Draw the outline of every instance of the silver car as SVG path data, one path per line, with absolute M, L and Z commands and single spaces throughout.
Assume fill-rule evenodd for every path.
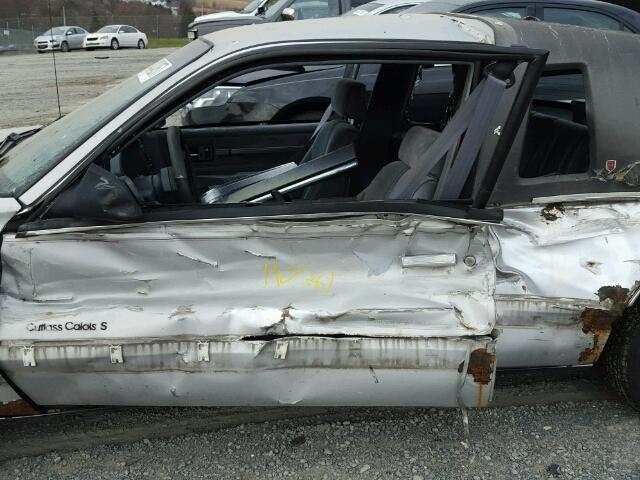
M 81 49 L 85 38 L 88 33 L 83 27 L 74 26 L 63 26 L 59 27 L 55 27 L 43 33 L 34 40 L 34 46 L 39 53 L 55 50 L 59 50 L 63 52 L 68 52 L 75 49 Z
M 460 407 L 489 405 L 500 368 L 606 364 L 615 388 L 640 407 L 640 150 L 638 89 L 640 36 L 571 26 L 449 14 L 425 15 L 403 14 L 272 23 L 225 30 L 198 39 L 76 111 L 42 129 L 8 136 L 0 145 L 0 222 L 1 226 L 0 373 L 18 394 L 38 405 L 418 405 Z M 267 95 L 228 103 L 234 87 L 281 79 L 281 94 L 296 108 L 306 84 L 295 79 L 340 64 L 344 75 L 324 75 L 332 88 L 331 107 L 321 121 L 278 120 Z M 217 86 L 223 87 L 209 102 L 231 106 L 223 120 L 185 126 L 175 121 L 180 107 Z M 253 105 L 252 121 L 243 118 L 244 105 Z

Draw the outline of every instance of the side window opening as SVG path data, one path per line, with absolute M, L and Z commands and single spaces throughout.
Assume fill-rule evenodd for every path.
M 306 66 L 267 68 L 243 74 L 226 81 L 193 100 L 167 119 L 167 126 L 246 125 L 254 124 L 318 122 L 328 106 L 335 83 L 344 76 L 345 69 L 344 65 L 304 65 Z
M 534 178 L 548 176 L 587 173 L 590 165 L 590 133 L 587 118 L 587 104 L 584 74 L 578 70 L 549 73 L 541 77 L 534 93 L 528 121 L 519 173 L 521 178 Z
M 170 127 L 157 117 L 145 131 L 95 161 L 93 171 L 64 195 L 64 201 L 53 204 L 47 212 L 47 218 L 73 217 L 78 198 L 86 198 L 90 189 L 87 182 L 104 174 L 112 176 L 114 185 L 119 186 L 126 206 L 140 205 L 144 211 L 152 211 L 165 205 L 228 204 L 340 199 L 355 201 L 406 200 L 441 200 L 467 198 L 463 191 L 447 196 L 451 166 L 456 162 L 464 136 L 461 127 L 470 128 L 469 114 L 476 106 L 480 93 L 467 101 L 474 71 L 483 65 L 469 62 L 450 62 L 436 63 L 379 63 L 344 65 L 326 64 L 276 64 L 267 68 L 247 70 L 223 81 L 214 88 L 219 90 L 205 101 L 225 112 L 229 102 L 242 92 L 255 101 L 255 91 L 269 83 L 270 88 L 262 93 L 272 107 L 280 97 L 285 103 L 291 100 L 300 75 L 318 75 L 324 87 L 328 87 L 327 78 L 337 77 L 328 94 L 334 114 L 321 122 L 275 123 L 262 122 L 236 123 L 217 120 Z M 449 122 L 461 111 L 454 129 L 445 129 Z M 431 154 L 429 148 L 441 135 L 442 140 Z M 251 109 L 239 108 L 236 113 L 251 114 Z M 472 163 L 465 178 L 475 175 Z M 204 96 L 193 91 L 188 93 L 201 100 Z M 309 88 L 303 85 L 302 89 L 308 96 Z M 403 176 L 404 182 L 393 183 Z

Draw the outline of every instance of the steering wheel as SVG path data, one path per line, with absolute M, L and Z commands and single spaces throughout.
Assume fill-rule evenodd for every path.
M 182 145 L 180 128 L 173 126 L 167 129 L 167 140 L 171 165 L 172 167 L 180 201 L 184 203 L 194 203 L 194 196 L 189 179 L 186 166 L 186 155 Z

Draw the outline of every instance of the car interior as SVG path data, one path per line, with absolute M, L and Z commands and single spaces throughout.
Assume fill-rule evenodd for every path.
M 315 202 L 339 199 L 358 201 L 381 201 L 393 199 L 470 203 L 476 170 L 475 163 L 483 142 L 466 142 L 466 138 L 484 137 L 491 115 L 481 120 L 476 112 L 492 108 L 475 108 L 493 87 L 495 108 L 508 84 L 499 80 L 492 88 L 482 72 L 497 65 L 457 61 L 439 63 L 387 63 L 321 67 L 310 65 L 276 65 L 241 73 L 245 86 L 234 88 L 218 106 L 223 109 L 254 111 L 266 104 L 267 117 L 247 123 L 236 116 L 231 121 L 183 125 L 184 108 L 193 108 L 195 97 L 145 131 L 96 161 L 85 175 L 63 193 L 50 205 L 43 218 L 84 217 L 122 219 L 169 205 L 207 205 Z M 317 103 L 311 121 L 283 121 L 277 112 L 305 99 L 296 89 L 313 93 L 312 99 L 319 99 L 313 86 L 302 78 L 312 72 L 328 93 L 328 106 L 318 120 Z M 96 177 L 113 185 L 114 191 L 129 192 L 136 205 L 111 199 L 112 206 L 96 208 L 82 200 L 93 190 Z M 536 131 L 527 136 L 545 140 L 545 129 L 557 129 L 556 122 L 569 122 L 575 130 L 573 121 L 553 117 L 553 125 L 541 119 L 546 113 L 533 111 L 529 121 Z M 269 86 L 258 81 L 246 86 L 247 75 L 268 80 Z M 515 62 L 505 63 L 509 76 L 515 67 Z M 222 87 L 235 84 L 233 79 L 226 79 Z M 525 172 L 536 174 L 530 167 L 523 167 Z M 236 95 L 243 97 L 241 102 L 232 101 Z M 536 166 L 545 162 L 536 157 Z M 224 113 L 217 118 L 231 118 Z
M 254 122 L 237 121 L 237 115 L 216 115 L 212 107 L 207 107 L 207 117 L 227 119 L 217 124 L 198 116 L 193 108 L 188 114 L 192 124 L 183 127 L 174 125 L 151 131 L 110 160 L 109 171 L 131 178 L 146 202 L 175 203 L 230 203 L 273 200 L 314 200 L 341 197 L 354 197 L 383 200 L 382 182 L 373 182 L 377 173 L 392 160 L 399 160 L 413 149 L 428 146 L 447 123 L 447 117 L 453 113 L 450 105 L 460 102 L 466 84 L 471 81 L 469 65 L 459 64 L 420 65 L 404 64 L 369 64 L 358 66 L 357 70 L 330 66 L 326 70 L 300 65 L 298 75 L 281 75 L 264 82 L 243 87 L 217 109 L 224 112 L 239 110 L 253 116 Z M 291 123 L 283 120 L 278 111 L 288 109 L 293 101 L 300 107 L 304 88 L 319 91 L 328 97 L 318 116 L 329 115 L 324 121 Z M 176 171 L 175 188 L 159 188 L 162 170 L 170 168 Z M 264 78 L 266 72 L 262 70 L 241 77 Z M 155 162 L 150 169 L 144 170 L 146 155 Z M 271 117 L 256 118 L 255 110 L 264 111 Z M 282 67 L 270 67 L 268 72 L 287 71 Z M 277 182 L 285 182 L 284 188 L 276 189 Z M 367 157 L 367 163 L 358 163 L 358 159 Z M 239 84 L 232 79 L 226 85 Z M 342 155 L 328 156 L 340 150 Z M 411 136 L 405 134 L 415 126 Z M 421 140 L 421 145 L 408 146 Z M 201 121 L 193 125 L 194 117 Z M 318 109 L 312 102 L 308 107 Z

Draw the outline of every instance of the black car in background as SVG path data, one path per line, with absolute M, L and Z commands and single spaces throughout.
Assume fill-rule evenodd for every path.
M 287 122 L 317 122 L 329 104 L 332 90 L 337 80 L 343 76 L 344 68 L 326 66 L 305 71 L 270 71 L 239 78 L 232 84 L 216 88 L 184 109 L 181 120 L 184 125 L 201 125 L 216 122 L 235 124 L 250 122 L 276 123 Z M 426 0 L 402 13 L 438 13 L 455 12 L 485 16 L 549 21 L 601 29 L 621 30 L 635 33 L 640 32 L 640 13 L 616 5 L 594 0 L 551 0 L 537 1 L 507 0 Z M 425 109 L 414 112 L 418 120 L 432 126 L 446 106 L 452 75 L 451 68 L 424 68 L 418 91 L 425 86 L 432 100 L 437 96 L 440 109 L 427 115 Z M 377 72 L 369 71 L 369 67 L 363 65 L 358 78 L 370 87 L 375 79 Z M 280 94 L 283 83 L 295 83 L 297 88 L 287 88 L 288 96 Z M 277 0 L 283 4 L 296 4 L 297 0 Z M 375 4 L 375 0 L 358 8 L 364 10 Z M 563 91 L 571 87 L 555 85 Z M 317 2 L 334 0 L 312 0 Z
M 640 14 L 624 7 L 605 2 L 593 0 L 468 0 L 428 0 L 404 11 L 404 13 L 461 13 L 486 16 L 531 19 L 548 22 L 580 26 L 599 29 L 621 30 L 636 33 L 640 32 Z
M 366 3 L 371 0 L 268 0 L 259 6 L 255 15 L 227 16 L 216 18 L 208 18 L 208 16 L 197 18 L 188 27 L 188 37 L 192 40 L 202 35 L 229 28 L 252 24 L 267 23 L 285 20 L 299 20 L 340 16 L 350 10 Z

